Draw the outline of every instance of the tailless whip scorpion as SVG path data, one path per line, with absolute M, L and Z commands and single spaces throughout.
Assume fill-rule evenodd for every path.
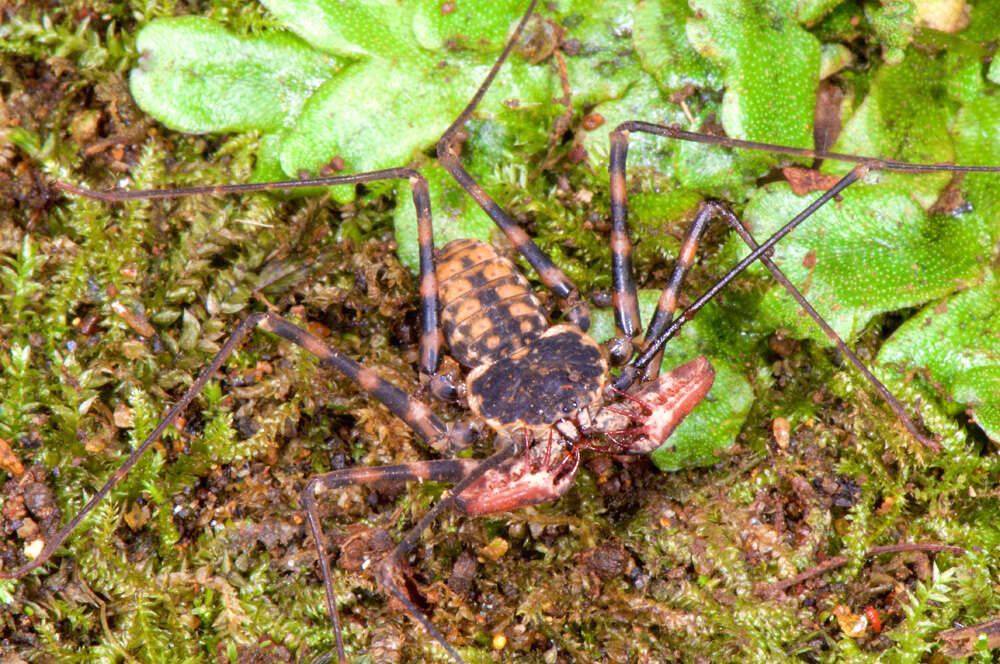
M 5 561 L 0 578 L 19 579 L 49 563 L 65 542 L 171 428 L 179 428 L 187 410 L 258 327 L 298 347 L 388 409 L 422 439 L 437 458 L 384 465 L 347 467 L 312 475 L 302 488 L 300 502 L 315 550 L 339 663 L 348 661 L 329 546 L 338 539 L 325 532 L 321 517 L 343 488 L 368 485 L 384 489 L 410 482 L 444 482 L 450 486 L 399 540 L 370 563 L 377 585 L 457 662 L 468 661 L 428 616 L 407 562 L 430 525 L 448 510 L 469 516 L 496 514 L 555 500 L 572 488 L 582 457 L 596 455 L 646 455 L 666 443 L 676 427 L 707 395 L 716 375 L 709 360 L 700 356 L 660 374 L 665 345 L 709 302 L 754 262 L 761 264 L 882 399 L 912 441 L 930 453 L 941 452 L 941 443 L 906 406 L 873 374 L 772 259 L 777 244 L 824 205 L 838 206 L 842 192 L 874 173 L 996 173 L 1000 167 L 923 164 L 760 143 L 637 120 L 620 123 L 609 135 L 611 296 L 616 333 L 605 345 L 588 335 L 591 307 L 574 283 L 464 166 L 466 127 L 518 43 L 537 7 L 532 0 L 472 98 L 436 142 L 437 161 L 488 216 L 549 294 L 540 296 L 520 268 L 499 248 L 480 240 L 458 239 L 436 246 L 429 185 L 418 166 L 272 182 L 162 189 L 93 191 L 59 179 L 52 186 L 66 195 L 105 203 L 350 185 L 376 187 L 387 180 L 407 183 L 417 218 L 419 315 L 416 358 L 421 381 L 413 393 L 330 344 L 315 328 L 278 314 L 270 305 L 245 317 L 224 339 L 214 356 L 146 437 L 65 524 L 15 566 Z M 812 160 L 829 160 L 855 164 L 844 176 L 827 181 L 819 193 L 769 238 L 757 239 L 726 203 L 708 197 L 697 206 L 651 320 L 641 322 L 628 219 L 627 156 L 632 142 L 645 135 Z M 721 219 L 747 247 L 741 260 L 679 314 L 680 291 L 710 222 Z M 443 405 L 463 405 L 469 412 L 459 419 L 443 418 L 428 402 L 431 398 Z M 137 330 L 150 324 L 124 309 L 116 311 Z

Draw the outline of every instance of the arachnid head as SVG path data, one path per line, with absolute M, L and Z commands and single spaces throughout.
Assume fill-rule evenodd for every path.
M 544 334 L 513 354 L 473 370 L 466 379 L 467 393 L 470 408 L 497 431 L 525 428 L 537 435 L 546 431 L 559 420 L 575 418 L 580 411 L 598 402 L 604 390 L 608 374 L 608 360 L 606 351 L 598 342 L 572 325 L 562 324 L 549 328 Z

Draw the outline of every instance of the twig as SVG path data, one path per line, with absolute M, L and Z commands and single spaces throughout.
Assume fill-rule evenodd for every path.
M 790 578 L 770 584 L 758 584 L 755 591 L 758 595 L 767 598 L 776 598 L 786 590 L 807 580 L 843 566 L 849 562 L 848 556 L 840 555 L 824 561 Z M 872 547 L 864 554 L 866 558 L 884 554 L 914 551 L 919 551 L 931 553 L 953 553 L 957 555 L 965 554 L 965 549 L 959 546 L 931 543 L 899 543 L 897 544 Z

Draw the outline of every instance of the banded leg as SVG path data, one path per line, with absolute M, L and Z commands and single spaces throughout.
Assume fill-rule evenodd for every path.
M 610 354 L 620 364 L 630 360 L 634 351 L 633 340 L 642 330 L 631 256 L 632 248 L 627 220 L 626 171 L 628 144 L 628 133 L 615 130 L 610 136 L 609 172 L 612 228 L 611 235 L 613 294 L 612 300 L 616 322 L 616 336 L 610 344 Z M 695 257 L 699 239 L 707 227 L 712 213 L 701 206 L 686 232 L 667 287 L 663 290 L 655 313 L 646 332 L 644 347 L 648 346 L 648 340 L 657 336 L 672 322 L 680 287 Z M 655 379 L 659 372 L 660 353 L 650 360 L 645 369 L 644 381 Z
M 701 205 L 685 236 L 670 282 L 663 292 L 647 334 L 647 339 L 657 339 L 671 323 L 676 306 L 676 294 L 694 255 L 698 239 L 710 220 L 717 217 L 723 219 L 740 237 L 753 252 L 760 248 L 752 235 L 734 213 L 723 203 L 716 201 L 705 201 Z M 922 432 L 904 406 L 866 366 L 788 278 L 765 253 L 759 258 L 778 283 L 782 285 L 799 306 L 810 316 L 834 344 L 873 387 L 888 405 L 913 438 L 933 451 L 939 451 L 939 444 Z M 656 353 L 646 367 L 645 380 L 656 376 L 660 362 L 660 353 Z
M 835 186 L 760 246 L 728 207 L 716 201 L 704 202 L 687 231 L 670 281 L 663 291 L 640 354 L 633 364 L 619 375 L 614 387 L 625 390 L 644 369 L 646 380 L 656 376 L 664 342 L 678 332 L 687 319 L 757 257 L 798 304 L 817 324 L 835 345 L 876 390 L 915 440 L 934 451 L 940 450 L 939 444 L 924 433 L 898 399 L 879 381 L 766 254 L 767 250 L 838 192 L 862 178 L 869 168 L 868 163 L 863 163 L 838 182 Z M 679 287 L 693 259 L 698 240 L 711 218 L 720 216 L 751 249 L 751 253 L 690 307 L 677 321 L 673 320 Z M 613 225 L 612 244 L 616 270 L 627 272 L 627 279 L 616 280 L 616 320 L 627 322 L 631 314 L 628 310 L 629 298 L 635 302 L 635 286 L 631 278 L 630 245 L 626 220 L 625 189 L 625 164 L 628 142 L 628 128 L 648 132 L 650 127 L 669 129 L 643 123 L 624 123 L 612 133 L 610 169 Z M 806 151 L 810 157 L 837 158 L 844 155 Z M 792 154 L 802 154 L 799 149 L 787 148 Z M 669 132 L 650 131 L 662 135 L 674 135 Z M 624 325 L 620 325 L 620 333 L 625 333 Z M 862 161 L 856 157 L 851 157 L 851 161 Z
M 65 540 L 97 505 L 105 498 L 202 390 L 215 373 L 255 327 L 260 327 L 300 346 L 317 357 L 321 365 L 336 370 L 381 402 L 439 451 L 450 451 L 454 448 L 466 446 L 471 440 L 469 427 L 461 424 L 449 428 L 424 404 L 343 354 L 325 344 L 321 340 L 277 315 L 269 313 L 254 313 L 239 324 L 210 363 L 152 432 L 128 457 L 75 516 L 47 541 L 42 551 L 35 559 L 19 568 L 9 571 L 0 570 L 0 578 L 21 578 L 47 562 Z
M 426 179 L 416 170 L 408 168 L 395 168 L 350 175 L 321 177 L 297 180 L 226 185 L 214 185 L 173 189 L 92 191 L 61 181 L 54 182 L 54 187 L 77 196 L 107 202 L 119 202 L 131 200 L 167 199 L 198 195 L 220 195 L 314 187 L 326 187 L 341 184 L 358 184 L 383 180 L 405 179 L 409 181 L 418 224 L 420 295 L 421 330 L 420 341 L 420 370 L 432 378 L 436 375 L 440 360 L 440 352 L 443 341 L 439 316 L 438 291 L 433 248 L 433 230 L 429 192 Z
M 697 133 L 684 130 L 677 126 L 667 126 L 639 121 L 630 121 L 620 124 L 612 134 L 612 148 L 615 140 L 622 141 L 626 146 L 630 131 L 648 133 L 669 138 L 731 148 L 759 151 L 820 160 L 827 159 L 860 164 L 740 262 L 699 298 L 661 333 L 656 335 L 647 334 L 643 351 L 632 365 L 641 369 L 647 366 L 670 338 L 676 335 L 688 320 L 738 274 L 754 261 L 764 255 L 782 238 L 819 208 L 853 183 L 861 179 L 871 170 L 919 173 L 939 172 L 960 173 L 1000 173 L 1000 167 L 957 165 L 947 163 L 915 164 L 900 161 L 776 145 Z M 638 372 L 630 367 L 619 376 L 615 384 L 620 389 L 630 386 L 638 376 Z M 624 194 L 624 181 L 620 185 Z
M 484 474 L 523 451 L 523 445 L 509 444 L 485 460 L 459 459 L 439 460 L 370 468 L 356 468 L 334 471 L 312 477 L 302 492 L 302 502 L 316 547 L 323 580 L 328 611 L 334 626 L 339 664 L 345 664 L 347 660 L 333 586 L 331 566 L 319 518 L 317 499 L 324 492 L 347 486 L 362 484 L 394 485 L 412 481 L 441 481 L 454 482 L 455 486 L 428 511 L 385 558 L 378 562 L 375 571 L 379 584 L 401 603 L 406 610 L 449 654 L 458 663 L 465 664 L 465 660 L 460 656 L 430 621 L 412 602 L 408 595 L 395 581 L 396 571 L 401 558 L 414 547 L 423 531 L 445 510 L 453 507 L 456 497 Z
M 883 398 L 913 438 L 929 449 L 937 452 L 941 446 L 922 431 L 899 400 L 879 381 L 766 254 L 767 250 L 832 197 L 863 176 L 868 171 L 864 165 L 853 170 L 832 188 L 760 246 L 728 207 L 716 201 L 703 202 L 686 234 L 670 281 L 663 291 L 640 354 L 632 365 L 621 373 L 615 383 L 617 389 L 626 389 L 644 369 L 646 379 L 656 376 L 663 343 L 677 333 L 685 322 L 726 284 L 753 261 L 758 258 L 790 295 Z M 707 226 L 708 221 L 716 216 L 721 217 L 741 238 L 751 250 L 750 255 L 731 270 L 715 285 L 674 321 L 677 292 L 694 255 L 698 238 Z M 623 132 L 618 141 L 627 141 L 627 133 Z M 612 197 L 616 193 L 612 186 Z
M 459 132 L 475 110 L 518 40 L 538 1 L 532 1 L 494 65 L 470 101 L 456 119 L 442 135 L 437 144 L 437 154 L 440 163 L 486 213 L 536 271 L 544 285 L 560 299 L 566 319 L 585 332 L 589 327 L 590 319 L 588 307 L 571 281 L 531 239 L 527 234 L 489 195 L 462 166 L 459 156 Z
M 612 301 L 616 325 L 616 334 L 609 347 L 611 362 L 615 365 L 621 365 L 628 361 L 634 353 L 633 338 L 641 333 L 642 327 L 633 268 L 631 259 L 632 247 L 627 218 L 626 169 L 628 135 L 615 130 L 610 137 L 609 173 L 610 187 L 612 281 Z
M 673 320 L 677 304 L 680 288 L 695 258 L 700 239 L 716 211 L 708 203 L 701 203 L 695 217 L 689 225 L 684 237 L 670 278 L 667 285 L 662 292 L 652 319 L 646 332 L 646 340 L 641 348 L 645 351 L 650 339 L 654 339 L 666 329 Z M 644 380 L 654 380 L 659 374 L 662 354 L 662 350 L 647 365 L 643 376 Z
M 697 299 L 660 334 L 654 337 L 648 336 L 642 350 L 629 366 L 625 367 L 614 382 L 614 388 L 624 391 L 633 384 L 640 374 L 661 352 L 666 342 L 675 337 L 686 322 L 693 318 L 694 314 L 710 301 L 740 273 L 755 261 L 766 255 L 774 245 L 822 206 L 867 173 L 867 169 L 863 165 L 855 168 L 816 200 L 738 263 L 717 282 Z

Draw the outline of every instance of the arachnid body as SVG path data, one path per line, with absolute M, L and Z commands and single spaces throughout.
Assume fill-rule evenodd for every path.
M 205 142 L 149 130 L 113 73 L 92 80 L 98 102 L 69 119 L 50 148 L 45 130 L 30 138 L 31 117 L 61 106 L 45 96 L 73 95 L 81 84 L 58 62 L 37 61 L 42 84 L 12 137 L 31 157 L 12 169 L 25 224 L 5 234 L 14 271 L 4 281 L 9 303 L 25 310 L 5 329 L 4 435 L 19 458 L 45 462 L 6 488 L 6 521 L 17 520 L 4 570 L 27 559 L 29 546 L 54 527 L 52 506 L 57 502 L 69 518 L 180 397 L 247 311 L 285 311 L 323 343 L 361 360 L 404 390 L 382 390 L 418 436 L 350 384 L 269 335 L 251 335 L 151 456 L 104 502 L 43 571 L 12 587 L 14 647 L 68 657 L 288 659 L 334 650 L 321 589 L 310 571 L 316 558 L 296 511 L 301 485 L 315 472 L 355 470 L 351 481 L 366 479 L 361 467 L 390 464 L 399 479 L 455 479 L 479 464 L 471 458 L 429 460 L 420 435 L 446 457 L 469 440 L 467 430 L 451 428 L 468 410 L 434 405 L 448 436 L 424 413 L 406 418 L 419 367 L 428 378 L 417 399 L 463 398 L 483 421 L 507 435 L 479 443 L 476 459 L 532 436 L 528 448 L 455 496 L 455 506 L 469 513 L 491 512 L 567 495 L 555 510 L 517 512 L 508 520 L 443 518 L 398 569 L 378 568 L 388 548 L 382 528 L 405 533 L 437 499 L 442 489 L 435 483 L 364 493 L 356 489 L 324 495 L 316 507 L 330 545 L 338 545 L 332 590 L 344 615 L 349 652 L 404 662 L 425 657 L 449 661 L 392 603 L 374 599 L 375 584 L 392 580 L 450 643 L 469 655 L 548 660 L 665 660 L 679 653 L 740 659 L 741 649 L 808 651 L 821 658 L 827 646 L 813 640 L 796 613 L 804 604 L 760 603 L 748 585 L 754 581 L 786 576 L 844 535 L 843 523 L 872 525 L 857 541 L 900 533 L 969 544 L 954 530 L 934 529 L 935 497 L 970 496 L 991 482 L 995 468 L 968 463 L 968 473 L 937 461 L 911 461 L 918 444 L 856 390 L 824 353 L 774 330 L 802 333 L 794 316 L 768 328 L 777 307 L 747 305 L 765 278 L 746 282 L 707 318 L 724 331 L 702 334 L 701 350 L 731 354 L 744 377 L 738 388 L 729 383 L 712 404 L 757 385 L 757 422 L 746 426 L 738 453 L 720 469 L 669 477 L 613 469 L 601 454 L 578 488 L 568 491 L 580 449 L 634 452 L 670 429 L 615 435 L 622 416 L 598 427 L 579 420 L 579 407 L 604 403 L 606 375 L 602 349 L 579 332 L 583 298 L 566 298 L 562 280 L 519 258 L 518 270 L 482 268 L 448 282 L 441 268 L 490 247 L 438 242 L 439 307 L 427 307 L 425 282 L 413 287 L 394 245 L 416 273 L 418 234 L 387 213 L 386 188 L 373 182 L 358 202 L 338 206 L 257 198 L 217 204 L 200 198 L 161 207 L 148 203 L 76 205 L 43 188 L 35 162 L 62 169 L 69 153 L 90 159 L 84 171 L 60 179 L 110 187 L 106 168 L 129 174 L 131 188 L 244 180 L 246 175 L 208 173 L 209 165 L 173 172 L 170 156 L 185 161 L 205 150 Z M 470 138 L 453 135 L 451 163 L 462 161 L 586 294 L 610 288 L 628 332 L 608 348 L 613 362 L 643 350 L 628 298 L 626 259 L 634 261 L 640 286 L 663 287 L 677 241 L 695 214 L 689 190 L 663 197 L 663 173 L 710 149 L 678 148 L 679 160 L 648 158 L 663 145 L 632 147 L 640 168 L 613 182 L 611 206 L 630 195 L 636 252 L 623 250 L 621 229 L 605 219 L 607 181 L 575 165 L 585 151 L 602 173 L 602 151 L 621 153 L 639 127 L 607 135 L 622 122 L 670 108 L 662 123 L 686 122 L 686 110 L 699 129 L 727 123 L 714 71 L 680 83 L 697 89 L 673 102 L 655 89 L 667 80 L 619 82 L 615 75 L 657 63 L 641 18 L 658 7 L 646 2 L 628 20 L 612 17 L 614 8 L 553 5 L 552 21 L 531 29 L 544 45 L 515 56 L 483 110 L 466 125 Z M 977 284 L 990 262 L 991 236 L 981 219 L 991 207 L 980 180 L 956 181 L 954 200 L 932 221 L 913 207 L 892 208 L 890 228 L 923 227 L 945 236 L 968 232 L 977 259 L 949 244 L 900 253 L 918 274 L 890 297 L 873 288 L 873 310 L 936 304 L 942 315 L 965 301 L 945 299 L 958 284 Z M 455 119 L 498 51 L 512 19 L 481 27 L 483 37 L 439 40 L 426 20 L 397 21 L 418 36 L 429 70 L 457 89 L 446 119 Z M 833 235 L 835 223 L 815 233 L 805 226 L 776 247 L 774 261 L 807 277 L 796 282 L 847 322 L 853 338 L 869 315 L 821 283 L 822 270 L 845 254 L 796 239 Z M 772 176 L 747 195 L 742 181 L 760 174 L 740 160 L 720 168 L 730 175 L 699 188 L 701 194 L 735 199 L 751 196 L 748 209 L 760 242 L 775 228 L 763 208 L 784 222 L 806 204 L 782 191 Z M 961 402 L 974 419 L 988 416 L 973 379 L 954 384 L 931 374 L 932 360 L 886 361 L 931 389 L 906 403 Z M 358 155 L 324 155 L 322 165 L 347 173 L 415 163 L 434 180 L 400 123 L 361 150 L 382 154 L 384 144 L 404 151 L 386 166 L 363 166 Z M 423 311 L 440 312 L 444 340 L 459 365 L 436 374 L 431 332 L 412 307 L 418 292 Z M 874 269 L 847 266 L 834 275 L 867 286 L 869 274 L 881 274 L 877 256 L 905 243 L 894 235 L 865 238 Z M 853 602 L 878 583 L 853 582 L 860 590 L 816 589 L 808 598 L 830 639 L 838 631 L 820 619 L 828 602 Z M 481 311 L 502 288 L 512 289 L 507 311 L 486 323 L 446 311 L 472 301 Z M 96 52 L 121 70 L 111 25 L 120 14 L 89 8 L 80 19 L 100 24 L 109 41 Z M 240 139 L 208 143 L 213 159 L 245 172 L 249 153 Z M 557 51 L 564 60 L 575 113 L 572 142 L 554 128 L 570 104 L 544 102 L 563 95 Z M 829 207 L 845 215 L 838 227 L 854 229 L 875 222 L 855 210 L 854 186 Z M 69 30 L 56 36 L 83 72 L 97 59 Z M 935 431 L 945 430 L 946 460 L 964 444 L 956 418 L 930 419 Z M 892 155 L 931 161 L 998 163 L 986 153 Z M 972 114 L 990 112 L 989 95 L 965 105 L 954 133 L 967 137 Z M 566 362 L 544 365 L 552 337 L 572 337 Z M 451 211 L 454 196 L 433 197 L 434 221 L 473 216 Z M 408 170 L 396 188 L 396 208 L 420 220 L 410 201 Z M 575 359 L 594 360 L 575 373 L 568 400 L 557 398 Z M 340 363 L 337 370 L 381 390 L 372 373 Z M 730 265 L 731 246 L 710 254 L 706 271 Z M 896 90 L 880 80 L 890 67 L 851 89 Z M 900 627 L 900 600 L 876 597 L 895 612 L 887 631 Z M 535 385 L 519 403 L 512 388 L 522 378 Z M 553 409 L 572 403 L 552 439 Z M 399 53 L 381 71 L 407 72 Z M 505 166 L 535 152 L 532 169 Z M 870 356 L 881 341 L 874 332 L 861 344 Z M 738 431 L 742 416 L 711 421 Z M 293 160 L 286 178 L 313 169 Z M 791 418 L 791 436 L 780 437 L 778 420 Z M 525 290 L 523 274 L 551 288 Z M 523 244 L 508 234 L 501 255 Z M 392 91 L 410 107 L 426 100 Z M 796 142 L 778 132 L 749 137 Z M 467 75 L 454 64 L 474 52 Z M 562 312 L 562 324 L 543 320 L 545 312 Z M 324 128 L 351 126 L 337 115 Z M 253 16 L 240 36 L 256 36 Z M 541 168 L 543 187 L 525 175 Z M 605 267 L 614 254 L 618 267 L 610 278 Z M 966 86 L 933 97 L 968 93 Z

